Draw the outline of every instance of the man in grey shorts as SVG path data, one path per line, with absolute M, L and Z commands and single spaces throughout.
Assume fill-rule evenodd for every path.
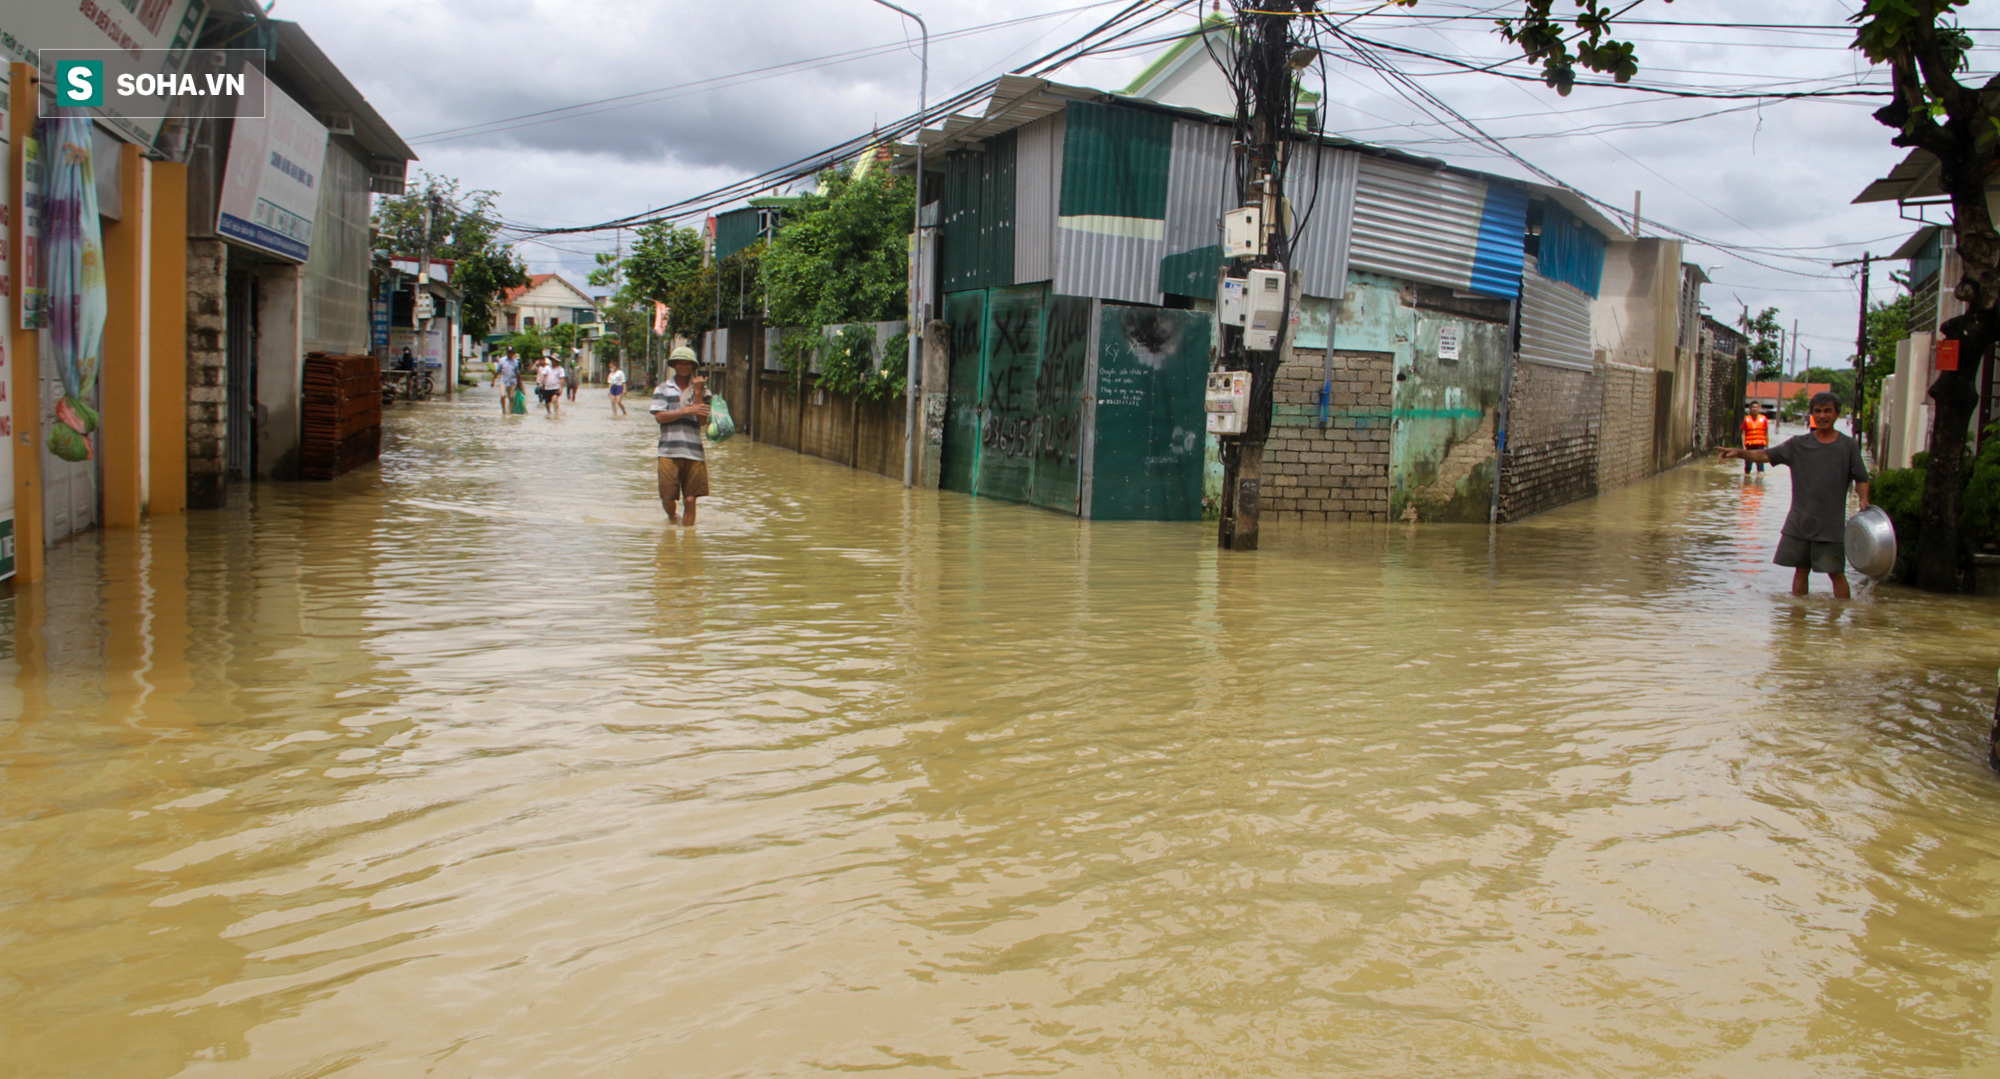
M 1849 598 L 1844 545 L 1847 487 L 1854 483 L 1861 509 L 1869 507 L 1869 476 L 1858 441 L 1834 429 L 1842 404 L 1835 394 L 1825 391 L 1810 398 L 1811 430 L 1767 450 L 1722 448 L 1721 457 L 1790 467 L 1792 480 L 1792 500 L 1774 562 L 1794 569 L 1793 594 L 1806 595 L 1810 572 L 1829 574 L 1835 598 Z

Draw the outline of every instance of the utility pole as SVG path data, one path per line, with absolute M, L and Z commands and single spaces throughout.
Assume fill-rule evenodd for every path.
M 423 238 L 421 246 L 417 282 L 418 296 L 413 298 L 413 303 L 429 297 L 429 271 L 432 259 L 433 210 L 436 198 L 435 187 L 427 186 L 425 194 Z M 406 374 L 411 381 L 406 391 L 413 400 L 422 374 L 428 373 L 426 356 L 429 332 L 434 314 L 427 314 L 418 320 L 417 369 Z M 428 307 L 418 308 L 429 311 Z
M 1861 259 L 1832 263 L 1835 268 L 1853 265 L 1858 261 L 1860 267 L 1860 300 L 1854 372 L 1854 400 L 1852 404 L 1852 422 L 1855 436 L 1859 441 L 1869 429 L 1865 422 L 1866 384 L 1866 361 L 1869 347 L 1868 326 L 1870 269 L 1872 254 L 1865 251 Z
M 1795 377 L 1800 373 L 1797 363 L 1798 357 L 1798 330 L 1799 320 L 1795 319 L 1790 338 L 1790 344 L 1789 359 L 1787 365 L 1788 372 Z M 1782 410 L 1785 398 L 1781 396 L 1780 406 Z M 1781 382 L 1781 395 L 1785 389 Z
M 1243 434 L 1221 437 L 1224 479 L 1218 547 L 1250 552 L 1258 548 L 1262 464 L 1272 419 L 1275 377 L 1284 351 L 1290 316 L 1289 236 L 1283 214 L 1285 144 L 1292 134 L 1296 101 L 1295 71 L 1317 59 L 1316 51 L 1298 48 L 1291 20 L 1310 16 L 1317 0 L 1234 0 L 1236 31 L 1235 78 L 1239 92 L 1237 115 L 1239 206 L 1260 208 L 1261 242 L 1256 253 L 1240 257 L 1235 269 L 1252 271 L 1248 278 L 1258 280 L 1257 270 L 1277 271 L 1283 293 L 1274 336 L 1255 350 L 1250 347 L 1251 326 L 1223 325 L 1220 369 L 1250 373 L 1249 409 Z

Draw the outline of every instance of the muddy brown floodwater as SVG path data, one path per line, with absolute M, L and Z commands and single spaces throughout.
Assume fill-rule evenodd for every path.
M 1219 556 L 1209 526 L 1073 522 L 1041 511 L 929 493 L 737 439 L 711 452 L 716 488 L 693 532 L 664 527 L 652 493 L 649 421 L 607 417 L 599 390 L 555 421 L 498 417 L 489 397 L 395 410 L 382 466 L 331 484 L 245 487 L 230 508 L 81 538 L 53 550 L 48 581 L 0 605 L 0 1076 L 370 1077 L 945 1076 L 1910 1077 L 2000 1075 L 2000 784 L 1981 765 L 2000 641 L 1994 602 L 1884 588 L 1853 604 L 1792 599 L 1768 558 L 1788 495 L 1784 469 L 1750 483 L 1708 463 L 1497 531 L 1443 526 L 1268 527 L 1262 553 Z

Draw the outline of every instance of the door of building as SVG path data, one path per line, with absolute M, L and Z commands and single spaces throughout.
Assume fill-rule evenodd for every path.
M 255 445 L 256 399 L 254 350 L 255 338 L 256 275 L 250 269 L 234 268 L 229 272 L 225 302 L 226 317 L 226 474 L 233 479 L 253 478 L 255 474 L 254 449 Z
M 41 389 L 40 398 L 42 441 L 41 447 L 45 530 L 45 546 L 71 535 L 94 528 L 98 522 L 101 450 L 101 431 L 94 431 L 86 437 L 91 450 L 87 459 L 77 462 L 66 461 L 49 450 L 47 434 L 62 420 L 58 408 L 66 394 L 56 362 L 50 332 L 41 331 Z M 101 409 L 101 392 L 94 378 L 83 400 L 94 412 Z

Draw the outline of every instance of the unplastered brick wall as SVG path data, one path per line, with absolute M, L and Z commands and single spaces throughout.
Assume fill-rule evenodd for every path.
M 189 239 L 187 257 L 187 461 L 188 507 L 194 509 L 217 508 L 224 504 L 227 458 L 226 392 L 226 326 L 224 306 L 225 247 L 220 239 Z
M 1280 367 L 1275 387 L 1274 422 L 1263 465 L 1262 506 L 1264 513 L 1306 521 L 1387 521 L 1389 510 L 1389 471 L 1394 362 L 1392 353 L 1334 353 L 1326 427 L 1320 427 L 1319 391 L 1326 380 L 1325 352 L 1302 349 Z
M 1653 474 L 1655 461 L 1654 421 L 1658 374 L 1654 369 L 1607 361 L 1599 366 L 1603 398 L 1598 473 L 1598 491 L 1603 492 L 1643 480 Z
M 1517 363 L 1513 378 L 1500 508 L 1501 518 L 1509 521 L 1592 497 L 1597 493 L 1602 393 L 1598 371 L 1567 368 L 1528 361 Z

